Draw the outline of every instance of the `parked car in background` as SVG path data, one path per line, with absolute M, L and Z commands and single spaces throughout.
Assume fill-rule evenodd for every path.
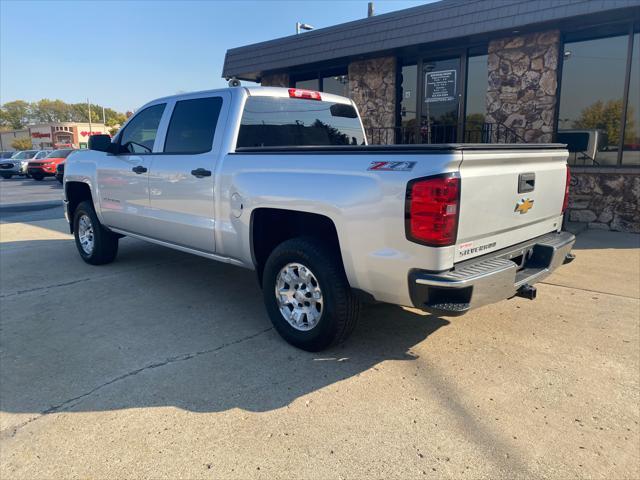
M 0 153 L 0 159 L 7 159 L 12 157 L 16 152 L 14 151 L 3 151 L 1 152 Z
M 56 178 L 61 184 L 63 183 L 64 173 L 64 167 L 65 165 L 63 161 L 62 163 L 58 164 L 56 168 Z
M 46 177 L 55 176 L 57 165 L 65 161 L 69 154 L 73 152 L 73 149 L 61 149 L 59 150 L 55 150 L 49 153 L 49 155 L 42 159 L 30 161 L 27 169 L 28 173 L 34 180 L 41 181 Z
M 63 183 L 65 166 L 66 160 L 68 160 L 74 153 L 80 151 L 78 150 L 74 150 L 69 153 L 69 154 L 65 160 L 57 165 L 56 170 L 56 178 L 61 184 Z
M 0 161 L 0 175 L 2 178 L 9 179 L 14 175 L 27 176 L 27 167 L 30 160 L 36 160 L 45 158 L 52 151 L 42 150 L 26 150 L 24 151 L 12 152 L 11 157 L 5 160 Z

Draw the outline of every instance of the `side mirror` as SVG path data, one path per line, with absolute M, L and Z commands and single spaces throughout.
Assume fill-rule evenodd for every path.
M 110 136 L 105 134 L 100 134 L 96 135 L 91 135 L 88 140 L 88 148 L 91 150 L 106 152 L 113 152 L 113 148 Z

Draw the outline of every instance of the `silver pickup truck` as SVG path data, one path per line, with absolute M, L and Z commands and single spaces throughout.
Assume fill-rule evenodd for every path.
M 242 87 L 163 97 L 144 105 L 124 126 L 113 140 L 105 135 L 91 136 L 89 151 L 79 152 L 67 161 L 64 182 L 66 214 L 82 260 L 95 265 L 114 261 L 121 236 L 129 236 L 257 271 L 268 313 L 277 331 L 291 344 L 313 352 L 345 339 L 356 325 L 362 300 L 411 306 L 443 316 L 459 315 L 480 306 L 519 295 L 533 299 L 537 290 L 532 285 L 572 258 L 573 235 L 560 231 L 568 193 L 567 150 L 556 144 L 516 145 L 410 145 L 368 146 L 355 104 L 347 98 L 307 90 L 258 87 Z

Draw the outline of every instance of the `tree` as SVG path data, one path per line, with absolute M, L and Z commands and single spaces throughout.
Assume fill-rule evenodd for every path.
M 0 129 L 20 129 L 30 123 L 69 122 L 89 122 L 89 109 L 86 103 L 69 104 L 61 100 L 42 99 L 38 101 L 30 103 L 21 100 L 5 103 L 0 109 Z M 107 126 L 114 127 L 122 125 L 127 119 L 126 114 L 118 112 L 110 108 L 104 108 L 104 119 Z M 103 106 L 91 103 L 91 123 L 103 123 Z
M 0 109 L 0 125 L 13 129 L 21 129 L 28 123 L 28 119 L 30 112 L 30 104 L 21 100 L 14 101 L 5 103 Z
M 30 138 L 28 137 L 18 137 L 20 138 L 15 138 L 11 143 L 11 145 L 14 149 L 19 150 L 28 150 L 32 148 L 32 142 Z
M 69 105 L 60 100 L 55 100 L 43 99 L 39 101 L 31 104 L 31 120 L 36 123 L 65 122 L 70 120 L 70 116 Z
M 596 129 L 606 131 L 608 138 L 609 145 L 618 145 L 622 129 L 621 121 L 623 104 L 623 99 L 604 101 L 599 100 L 589 106 L 582 111 L 580 118 L 573 123 L 573 128 L 586 129 Z M 635 130 L 634 114 L 633 105 L 628 105 L 627 122 L 625 140 L 630 140 Z

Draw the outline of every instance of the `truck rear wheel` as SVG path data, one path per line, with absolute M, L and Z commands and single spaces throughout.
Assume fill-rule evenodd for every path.
M 358 320 L 360 303 L 351 290 L 338 255 L 333 253 L 322 244 L 312 239 L 296 238 L 284 242 L 274 249 L 266 262 L 263 274 L 263 294 L 266 307 L 274 327 L 287 342 L 301 349 L 309 351 L 318 351 L 345 340 L 353 330 Z
M 99 221 L 91 203 L 84 201 L 79 204 L 74 213 L 74 222 L 73 220 L 75 242 L 81 257 L 85 262 L 94 265 L 100 265 L 112 262 L 116 258 L 118 247 L 118 236 L 102 226 Z

